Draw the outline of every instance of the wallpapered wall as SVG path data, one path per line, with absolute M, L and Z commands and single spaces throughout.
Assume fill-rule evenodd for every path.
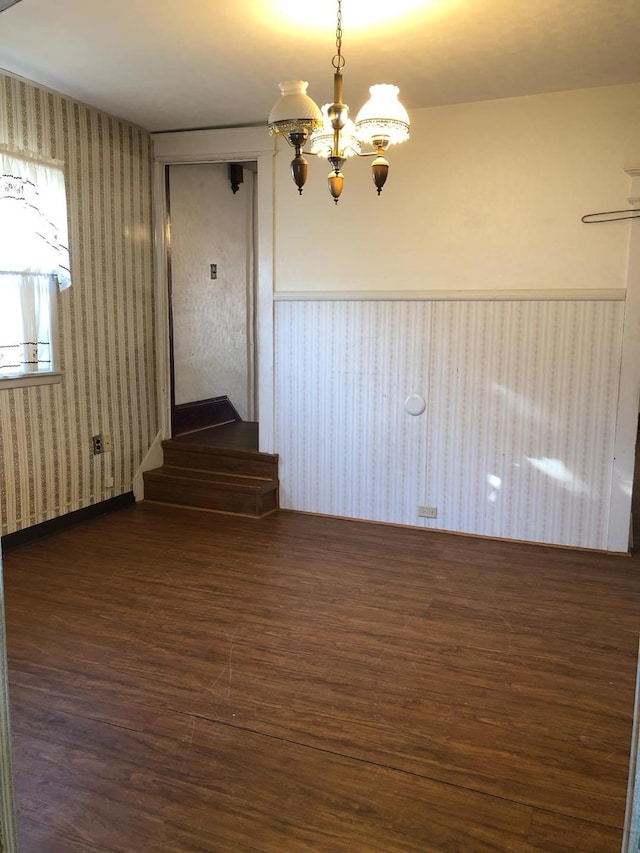
M 616 407 L 624 302 L 612 300 L 322 301 L 283 301 L 276 304 L 277 447 L 280 453 L 281 507 L 297 510 L 587 548 L 606 549 L 611 489 Z M 426 401 L 426 412 L 416 417 L 405 412 L 405 398 L 416 393 Z M 418 517 L 418 505 L 437 506 L 437 519 L 427 521 Z
M 0 389 L 0 468 L 1 534 L 9 533 L 131 490 L 133 476 L 157 431 L 157 416 L 154 350 L 154 305 L 151 212 L 151 140 L 144 130 L 8 75 L 0 74 L 0 143 L 65 161 L 70 224 L 73 287 L 58 295 L 59 364 L 65 376 L 61 384 L 18 389 Z M 113 452 L 98 456 L 92 455 L 91 436 L 100 433 L 112 435 Z

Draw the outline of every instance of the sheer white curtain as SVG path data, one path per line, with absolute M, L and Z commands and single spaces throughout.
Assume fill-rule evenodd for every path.
M 53 370 L 51 343 L 52 309 L 55 283 L 62 291 L 71 285 L 68 240 L 66 193 L 62 164 L 56 161 L 46 162 L 0 149 L 0 376 Z
M 52 303 L 55 296 L 55 287 L 51 275 L 13 275 L 3 274 L 0 278 L 0 377 L 23 373 L 49 371 L 53 370 L 51 347 L 51 337 Z

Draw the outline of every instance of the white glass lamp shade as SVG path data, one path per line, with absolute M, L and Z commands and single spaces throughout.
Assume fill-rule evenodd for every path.
M 400 143 L 406 141 L 409 137 L 410 120 L 407 111 L 398 99 L 399 90 L 397 86 L 389 84 L 377 84 L 370 87 L 370 97 L 358 113 L 355 124 L 358 139 L 371 145 L 379 140 L 383 141 L 385 145 Z
M 321 109 L 323 120 L 323 126 L 312 133 L 309 141 L 310 151 L 318 156 L 326 158 L 332 155 L 334 140 L 334 131 L 328 116 L 329 104 L 325 104 Z M 356 137 L 355 126 L 353 120 L 347 119 L 344 126 L 340 131 L 340 149 L 337 156 L 347 158 L 359 154 L 361 149 L 360 143 Z
M 274 105 L 269 115 L 268 122 L 271 135 L 281 134 L 285 135 L 294 132 L 309 133 L 323 125 L 322 114 L 319 107 L 307 93 L 308 82 L 304 81 L 287 81 L 279 84 L 281 95 Z

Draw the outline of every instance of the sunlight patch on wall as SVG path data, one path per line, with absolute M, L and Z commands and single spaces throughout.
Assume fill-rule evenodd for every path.
M 501 478 L 496 475 L 490 474 L 487 477 L 487 481 L 491 489 L 488 495 L 488 500 L 492 503 L 496 503 L 502 483 Z
M 503 397 L 514 413 L 521 418 L 528 418 L 539 424 L 543 421 L 542 414 L 539 406 L 531 402 L 526 396 L 498 383 L 494 383 L 493 387 L 495 392 Z
M 628 479 L 623 479 L 625 480 L 620 481 L 619 486 L 620 490 L 627 496 L 631 498 L 633 490 L 633 486 L 632 481 Z
M 561 460 L 547 457 L 538 458 L 527 457 L 527 459 L 535 468 L 558 482 L 562 487 L 575 494 L 588 494 L 590 490 L 586 484 L 573 475 Z

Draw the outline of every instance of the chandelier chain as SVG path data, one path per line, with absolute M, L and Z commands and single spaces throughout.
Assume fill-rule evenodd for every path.
M 340 73 L 345 65 L 345 61 L 342 55 L 342 0 L 338 0 L 336 36 L 336 46 L 337 52 L 332 60 L 332 64 L 336 72 Z

